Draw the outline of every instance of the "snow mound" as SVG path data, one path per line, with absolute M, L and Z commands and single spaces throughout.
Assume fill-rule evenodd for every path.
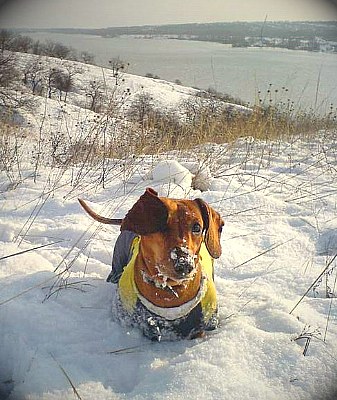
M 175 188 L 175 192 L 180 191 L 186 194 L 191 190 L 193 175 L 191 172 L 177 161 L 173 160 L 165 160 L 158 163 L 153 169 L 150 176 L 155 184 L 159 184 L 164 186 L 169 189 L 169 192 L 172 193 L 172 187 L 170 190 L 170 184 L 174 183 L 179 188 Z M 179 193 L 174 193 L 175 196 Z
M 192 185 L 193 189 L 202 191 L 206 191 L 211 189 L 213 183 L 215 178 L 213 178 L 209 166 L 204 163 L 196 162 L 190 162 L 186 161 L 181 164 L 188 169 L 193 175 L 192 181 Z

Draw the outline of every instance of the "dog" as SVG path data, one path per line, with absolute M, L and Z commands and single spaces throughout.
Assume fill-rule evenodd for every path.
M 224 223 L 220 215 L 202 199 L 189 200 L 160 197 L 154 189 L 147 188 L 145 192 L 122 219 L 112 219 L 101 216 L 93 211 L 83 200 L 79 199 L 80 203 L 86 212 L 97 221 L 107 224 L 120 225 L 121 232 L 115 244 L 112 270 L 107 280 L 118 284 L 118 296 L 117 307 L 120 318 L 140 327 L 144 335 L 152 340 L 159 341 L 163 339 L 172 340 L 204 336 L 206 331 L 215 329 L 218 325 L 218 310 L 214 280 L 214 259 L 220 258 L 221 252 L 220 236 Z

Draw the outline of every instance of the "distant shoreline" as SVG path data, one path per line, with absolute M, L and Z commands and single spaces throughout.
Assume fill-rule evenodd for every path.
M 216 43 L 224 45 L 231 48 L 252 48 L 275 49 L 281 49 L 293 51 L 304 51 L 317 52 L 337 54 L 337 42 L 334 42 L 333 48 L 329 49 L 319 49 L 311 48 L 310 46 L 306 47 L 290 47 L 278 45 L 272 45 L 271 43 L 259 45 L 258 43 L 246 44 L 242 44 L 242 45 L 230 43 L 226 43 L 216 40 L 207 40 L 200 38 L 196 38 L 178 37 L 166 35 L 121 35 L 117 36 L 99 36 L 105 38 L 129 38 L 150 40 L 154 40 L 158 39 L 165 40 L 177 40 L 199 42 Z M 276 37 L 271 39 L 277 39 Z
M 18 32 L 27 33 L 37 32 L 95 35 L 103 38 L 128 37 L 139 37 L 145 39 L 153 39 L 158 38 L 219 43 L 241 48 L 259 47 L 266 48 L 283 48 L 291 50 L 304 50 L 314 52 L 337 53 L 337 21 L 285 21 L 265 22 L 232 22 L 228 23 L 184 24 L 163 25 L 153 26 L 149 25 L 145 26 L 115 27 L 92 29 L 62 28 L 14 29 Z
M 229 48 L 238 48 L 243 49 L 248 48 L 255 49 L 259 48 L 267 50 L 278 50 L 301 51 L 307 52 L 322 53 L 337 54 L 337 41 L 335 50 L 320 50 L 309 48 L 295 48 L 282 46 L 262 45 L 255 44 L 247 45 L 235 45 L 231 43 L 225 43 L 220 41 L 214 40 L 205 40 L 201 38 L 193 38 L 177 37 L 165 35 L 155 35 L 151 36 L 130 34 L 130 35 L 125 34 L 112 36 L 78 32 L 61 32 L 47 29 L 45 30 L 40 30 L 20 30 L 20 32 L 28 34 L 31 33 L 48 33 L 63 34 L 68 35 L 70 34 L 75 36 L 78 35 L 82 35 L 96 37 L 104 39 L 131 38 L 135 39 L 154 40 L 168 40 L 189 41 L 194 42 L 215 43 L 223 45 Z

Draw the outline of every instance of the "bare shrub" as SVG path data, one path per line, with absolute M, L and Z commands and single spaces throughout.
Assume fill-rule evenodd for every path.
M 33 44 L 33 39 L 30 37 L 21 35 L 18 35 L 14 36 L 10 44 L 10 49 L 13 51 L 18 52 L 22 52 L 26 53 L 30 52 L 31 49 Z
M 117 86 L 120 82 L 121 74 L 126 71 L 128 65 L 129 64 L 123 61 L 118 58 L 114 58 L 110 60 L 109 61 L 109 65 L 112 70 L 114 78 L 115 78 L 115 83 Z
M 8 30 L 3 29 L 1 30 L 0 31 L 0 50 L 1 54 L 3 54 L 5 50 L 10 50 L 11 46 L 11 43 L 14 37 L 13 33 Z
M 21 165 L 22 161 L 22 153 L 23 139 L 19 129 L 12 125 L 6 123 L 0 120 L 0 170 L 6 173 L 8 179 L 11 184 L 21 181 L 22 177 L 22 170 Z
M 91 53 L 86 51 L 82 51 L 79 55 L 79 60 L 85 63 L 86 64 L 94 64 L 95 58 L 95 56 Z
M 50 57 L 55 57 L 61 59 L 76 59 L 75 52 L 73 49 L 58 42 L 48 40 L 44 43 L 46 44 L 41 45 L 42 51 L 43 54 Z
M 146 77 L 154 79 L 159 79 L 161 78 L 157 75 L 152 73 L 146 73 L 145 76 Z
M 215 89 L 211 87 L 204 91 L 200 91 L 198 95 L 203 98 L 205 99 L 212 100 L 216 102 L 220 102 L 233 103 L 233 104 L 246 106 L 248 104 L 241 99 L 237 97 L 235 97 L 226 93 L 220 92 Z
M 62 64 L 62 69 L 58 70 L 54 77 L 54 81 L 53 82 L 55 86 L 59 93 L 59 100 L 67 101 L 67 94 L 75 88 L 75 76 L 82 73 L 82 69 L 75 66 L 67 62 Z M 63 93 L 63 99 L 61 98 Z
M 11 52 L 5 51 L 7 52 L 2 52 L 0 55 L 0 87 L 7 88 L 11 86 L 16 80 L 18 76 L 18 72 L 15 66 L 16 64 L 16 56 Z
M 19 82 L 19 72 L 16 66 L 17 59 L 15 54 L 8 51 L 0 53 L 0 114 L 3 119 L 4 116 L 7 121 L 12 113 L 13 116 L 17 109 L 21 107 L 28 109 L 32 109 L 34 102 L 23 92 Z
M 44 46 L 42 42 L 41 44 L 41 41 L 37 40 L 33 42 L 31 50 L 33 54 L 38 55 L 43 55 L 44 50 Z
M 153 98 L 149 93 L 145 92 L 141 92 L 140 94 L 136 95 L 128 110 L 127 115 L 131 120 L 139 124 L 143 127 L 147 121 L 155 111 L 153 105 Z

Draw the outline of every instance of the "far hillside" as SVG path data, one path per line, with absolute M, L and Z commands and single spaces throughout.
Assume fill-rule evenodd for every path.
M 97 35 L 104 37 L 116 37 L 124 35 L 139 35 L 150 38 L 158 36 L 168 36 L 176 39 L 187 40 L 209 41 L 230 44 L 241 47 L 259 46 L 278 47 L 292 49 L 302 49 L 310 51 L 326 51 L 337 52 L 337 21 L 331 21 L 261 21 L 259 22 L 224 22 L 218 23 L 157 25 L 157 26 L 145 25 L 147 26 L 114 27 L 95 29 L 45 29 L 44 31 L 63 33 L 77 33 Z

